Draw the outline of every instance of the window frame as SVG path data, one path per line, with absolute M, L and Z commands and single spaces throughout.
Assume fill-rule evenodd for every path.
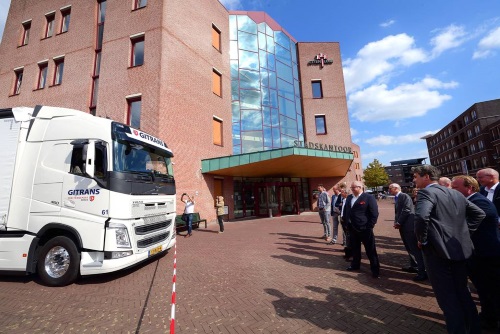
M 38 63 L 38 70 L 39 68 L 38 75 L 36 89 L 36 90 L 40 90 L 45 88 L 47 86 L 48 68 L 48 60 L 46 60 Z M 43 77 L 43 82 L 42 80 Z
M 315 79 L 311 80 L 312 98 L 315 99 L 322 99 L 324 95 L 323 96 L 322 84 L 322 80 L 320 79 Z M 314 90 L 315 84 L 319 84 L 319 90 L 320 96 L 315 96 L 315 88 Z
M 51 38 L 54 34 L 55 22 L 55 11 L 45 14 L 45 18 L 46 18 L 44 35 L 43 39 Z
M 141 124 L 142 108 L 142 94 L 133 94 L 135 95 L 130 95 L 126 97 L 127 105 L 126 124 L 136 129 L 140 129 Z M 136 126 L 131 123 L 132 119 L 132 112 L 133 112 L 132 108 L 134 103 L 137 103 L 135 102 L 140 102 L 139 113 L 139 126 Z
M 213 144 L 219 146 L 223 146 L 224 143 L 223 138 L 223 120 L 220 118 L 214 115 L 213 118 L 212 122 L 213 136 Z M 218 142 L 217 139 L 220 138 Z M 215 132 L 217 131 L 218 133 Z
M 133 9 L 131 10 L 138 10 L 146 7 L 147 5 L 147 0 L 133 0 Z M 143 1 L 145 2 L 141 7 L 141 2 Z
M 212 23 L 212 45 L 217 51 L 222 52 L 221 47 L 221 31 L 216 25 Z M 216 44 L 218 45 L 213 45 Z M 214 43 L 215 42 L 217 43 Z
M 215 68 L 213 68 L 212 71 L 212 92 L 216 95 L 222 98 L 222 73 Z M 217 89 L 218 91 L 218 92 L 216 91 Z
M 64 76 L 65 58 L 64 56 L 53 57 L 54 65 L 54 74 L 52 80 L 52 86 L 58 86 L 62 84 L 63 76 Z
M 67 6 L 60 9 L 61 17 L 61 21 L 59 29 L 59 34 L 67 33 L 69 30 L 69 28 L 71 20 L 71 6 Z
M 22 67 L 14 69 L 14 75 L 15 75 L 14 79 L 14 83 L 12 91 L 12 96 L 15 96 L 20 94 L 20 90 L 22 86 L 23 77 L 24 71 L 24 67 Z
M 145 61 L 145 33 L 141 33 L 134 35 L 130 36 L 131 49 L 131 53 L 129 65 L 130 68 L 143 66 Z M 136 46 L 138 43 L 142 43 L 142 63 L 138 64 L 136 59 L 137 57 L 135 51 L 136 53 Z
M 328 134 L 326 122 L 326 115 L 322 114 L 320 115 L 315 115 L 315 127 L 316 135 L 326 135 Z M 318 132 L 318 123 L 316 122 L 321 119 L 322 119 L 324 128 L 324 132 Z
M 19 46 L 21 47 L 24 46 L 28 45 L 29 43 L 32 20 L 28 20 L 23 22 L 22 23 L 22 32 Z

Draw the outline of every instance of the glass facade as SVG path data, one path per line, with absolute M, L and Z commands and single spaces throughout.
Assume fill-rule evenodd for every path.
M 296 44 L 284 32 L 272 30 L 270 26 L 264 22 L 258 24 L 246 15 L 230 15 L 230 52 L 231 74 L 232 114 L 233 154 L 248 153 L 292 146 L 295 140 L 304 141 L 304 136 L 301 101 L 301 95 L 299 86 Z

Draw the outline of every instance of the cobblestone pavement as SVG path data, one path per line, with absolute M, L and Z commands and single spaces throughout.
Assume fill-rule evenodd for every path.
M 372 279 L 365 256 L 359 272 L 347 272 L 341 245 L 328 245 L 320 237 L 324 233 L 317 213 L 305 213 L 298 216 L 291 216 L 227 222 L 224 234 L 217 234 L 218 225 L 213 223 L 195 230 L 189 239 L 179 235 L 177 244 L 176 333 L 412 333 L 444 333 L 444 320 L 428 282 L 416 283 L 411 280 L 412 275 L 399 270 L 408 264 L 398 232 L 392 228 L 393 204 L 382 199 L 379 203 L 381 216 L 375 229 L 377 248 L 381 264 L 381 279 Z M 95 277 L 87 277 L 68 287 L 50 288 L 41 285 L 36 277 L 0 276 L 0 333 L 169 333 L 174 251 L 129 270 Z

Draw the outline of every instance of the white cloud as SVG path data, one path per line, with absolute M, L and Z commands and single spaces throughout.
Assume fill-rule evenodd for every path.
M 401 145 L 413 143 L 417 143 L 422 141 L 422 137 L 429 134 L 435 134 L 438 130 L 428 131 L 417 133 L 397 136 L 381 135 L 367 139 L 364 142 L 372 146 L 380 146 L 397 145 Z M 412 157 L 416 152 L 412 152 Z
M 353 93 L 349 95 L 348 102 L 349 108 L 353 117 L 361 121 L 368 121 L 397 120 L 423 116 L 430 110 L 440 107 L 443 103 L 451 98 L 451 96 L 439 92 L 438 89 L 447 89 L 459 86 L 456 82 L 451 82 L 445 83 L 431 77 L 427 77 L 420 81 L 412 84 L 404 83 L 390 90 L 386 84 L 376 84 L 362 90 Z
M 353 128 L 350 128 L 351 133 L 351 137 L 353 137 L 357 135 L 358 133 L 359 135 L 359 132 Z
M 438 34 L 432 38 L 430 42 L 433 47 L 432 52 L 432 57 L 436 57 L 445 51 L 450 49 L 455 48 L 461 45 L 467 41 L 468 37 L 464 27 L 455 25 L 453 24 L 445 28 L 437 30 Z
M 406 34 L 399 34 L 397 35 L 391 35 L 386 37 L 381 40 L 369 43 L 362 48 L 357 54 L 355 58 L 350 58 L 344 61 L 343 68 L 347 94 L 361 88 L 368 83 L 378 78 L 385 76 L 399 66 L 408 66 L 420 62 L 424 62 L 428 59 L 423 49 L 416 48 L 413 37 Z
M 473 55 L 473 59 L 486 58 L 495 54 L 495 52 L 491 49 L 500 49 L 500 27 L 497 27 L 489 32 L 487 36 L 481 39 L 478 44 L 477 49 Z
M 362 153 L 362 156 L 363 160 L 370 159 L 376 159 L 381 160 L 377 158 L 384 155 L 385 155 L 389 152 L 381 150 L 380 151 L 376 151 L 367 153 Z
M 390 26 L 394 24 L 396 21 L 392 19 L 389 20 L 380 24 L 381 27 L 385 28 Z

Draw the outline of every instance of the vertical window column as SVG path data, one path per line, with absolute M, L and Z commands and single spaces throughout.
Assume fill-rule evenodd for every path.
M 213 93 L 221 97 L 222 97 L 222 76 L 220 72 L 214 68 L 213 69 L 213 76 L 212 74 L 213 81 L 212 90 L 213 88 Z
M 96 114 L 96 110 L 98 94 L 99 82 L 100 67 L 101 63 L 102 49 L 106 8 L 107 3 L 106 0 L 102 0 L 97 2 L 97 31 L 95 49 L 94 62 L 94 66 L 92 74 L 92 84 L 90 100 L 90 105 L 89 109 L 91 114 L 95 116 Z

